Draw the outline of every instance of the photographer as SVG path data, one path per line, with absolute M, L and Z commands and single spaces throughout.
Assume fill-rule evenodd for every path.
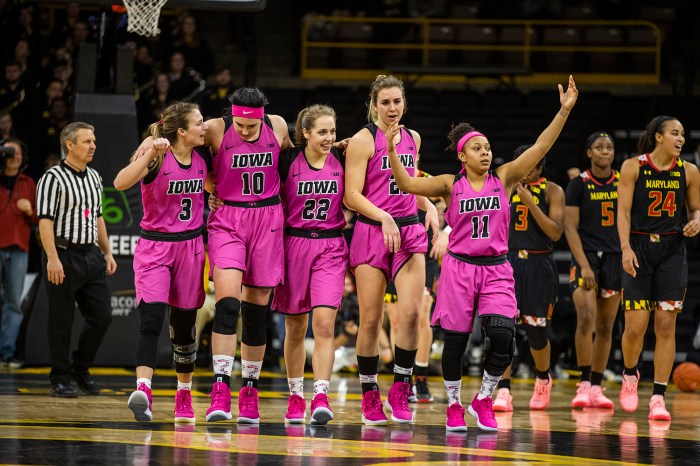
M 22 173 L 27 164 L 27 147 L 21 140 L 9 138 L 0 142 L 0 166 L 2 170 L 0 177 L 0 225 L 4 226 L 0 230 L 0 271 L 4 301 L 2 308 L 2 319 L 0 323 L 0 358 L 3 364 L 9 363 L 13 367 L 20 367 L 22 362 L 14 360 L 15 344 L 23 317 L 20 304 L 27 269 L 30 231 L 31 225 L 36 222 L 36 185 L 32 178 Z

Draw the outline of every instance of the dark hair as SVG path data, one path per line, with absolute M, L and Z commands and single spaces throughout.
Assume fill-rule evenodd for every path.
M 591 149 L 591 148 L 595 141 L 599 138 L 605 137 L 610 139 L 614 146 L 615 143 L 613 138 L 610 134 L 603 131 L 598 131 L 589 135 L 587 139 L 586 140 L 586 150 Z
M 377 118 L 377 113 L 374 107 L 376 106 L 378 93 L 382 90 L 396 87 L 401 91 L 404 102 L 403 114 L 405 114 L 407 110 L 407 104 L 404 85 L 401 80 L 392 75 L 378 75 L 370 86 L 368 109 L 367 118 L 370 123 L 374 122 Z
M 256 87 L 243 87 L 245 88 L 240 88 L 233 92 L 229 98 L 229 102 L 234 105 L 256 108 L 263 107 L 268 104 L 267 99 L 262 91 Z
M 336 114 L 333 108 L 326 105 L 316 104 L 305 108 L 300 111 L 297 117 L 295 125 L 294 140 L 297 145 L 303 147 L 307 146 L 307 141 L 303 134 L 303 130 L 311 131 L 318 119 L 324 116 L 330 116 L 335 122 L 336 118 Z
M 671 116 L 659 115 L 652 119 L 648 124 L 639 139 L 638 144 L 638 152 L 641 154 L 652 152 L 656 146 L 656 142 L 655 135 L 658 133 L 662 135 L 667 122 L 672 121 L 680 121 L 676 118 Z
M 526 145 L 521 145 L 517 147 L 514 151 L 512 160 L 515 160 L 527 150 L 533 146 L 533 144 L 524 144 Z M 544 170 L 546 162 L 546 156 L 537 162 L 537 164 L 532 168 L 541 168 Z
M 468 123 L 463 122 L 453 126 L 447 136 L 450 141 L 450 145 L 447 146 L 446 150 L 457 150 L 457 145 L 462 136 L 470 132 L 476 130 Z

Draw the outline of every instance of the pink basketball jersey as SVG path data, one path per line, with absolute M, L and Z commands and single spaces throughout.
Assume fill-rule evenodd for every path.
M 400 191 L 393 177 L 387 153 L 387 143 L 385 133 L 373 124 L 365 126 L 374 135 L 375 145 L 375 153 L 368 162 L 365 182 L 362 194 L 377 207 L 387 212 L 393 217 L 401 217 L 417 215 L 418 209 L 415 196 Z M 410 176 L 414 176 L 417 151 L 416 144 L 410 132 L 406 128 L 401 128 L 401 140 L 396 146 L 396 152 Z
M 258 140 L 248 142 L 241 139 L 232 124 L 232 117 L 225 117 L 226 129 L 219 149 L 213 160 L 212 168 L 218 197 L 225 201 L 244 202 L 262 200 L 279 194 L 280 180 L 277 170 L 280 148 L 268 118 L 263 119 Z
M 204 197 L 203 192 L 204 182 L 207 175 L 207 166 L 205 160 L 193 149 L 192 154 L 192 161 L 189 167 L 181 166 L 170 151 L 165 154 L 162 164 L 155 178 L 149 183 L 141 182 L 142 201 L 144 214 L 140 225 L 143 230 L 167 233 L 179 233 L 197 229 L 203 227 Z
M 453 253 L 474 256 L 496 256 L 508 253 L 508 234 L 510 219 L 509 199 L 501 180 L 491 170 L 488 174 L 480 193 L 474 190 L 463 172 L 457 175 L 452 190 L 450 204 L 445 214 L 446 221 L 452 228 L 449 239 L 448 250 Z
M 344 178 L 344 169 L 337 153 L 333 149 L 327 157 L 323 168 L 317 169 L 310 166 L 302 150 L 295 149 L 295 154 L 290 166 L 286 179 L 281 189 L 282 201 L 284 209 L 285 225 L 295 228 L 319 230 L 342 229 L 346 224 L 343 212 Z

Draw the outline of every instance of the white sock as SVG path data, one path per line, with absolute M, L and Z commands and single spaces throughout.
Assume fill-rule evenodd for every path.
M 138 378 L 136 382 L 137 390 L 141 383 L 146 385 L 150 390 L 151 388 L 151 380 L 147 378 Z
M 212 355 L 213 363 L 213 370 L 214 374 L 222 374 L 230 377 L 234 361 L 234 357 L 227 355 L 217 355 Z
M 314 382 L 313 391 L 313 395 L 314 397 L 319 394 L 323 394 L 326 395 L 328 394 L 330 382 L 327 380 L 317 380 L 315 381 Z
M 241 360 L 242 378 L 245 379 L 249 379 L 258 380 L 259 378 L 263 361 L 253 361 Z
M 462 382 L 461 379 L 456 381 L 450 381 L 444 380 L 444 385 L 447 393 L 448 401 L 448 407 L 456 403 L 461 404 L 461 386 Z
M 481 388 L 477 397 L 478 400 L 481 400 L 487 397 L 491 397 L 498 383 L 502 376 L 493 376 L 484 371 Z
M 186 390 L 191 391 L 192 383 L 192 382 L 187 383 L 178 381 L 177 386 L 177 390 Z
M 297 377 L 295 378 L 288 378 L 288 384 L 291 395 L 298 395 L 303 397 L 303 393 L 304 377 Z

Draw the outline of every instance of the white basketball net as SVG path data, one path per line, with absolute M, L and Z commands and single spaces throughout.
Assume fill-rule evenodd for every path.
M 128 22 L 127 31 L 136 33 L 143 36 L 152 37 L 157 36 L 160 32 L 158 25 L 159 18 L 161 9 L 167 0 L 123 0 L 128 13 Z

